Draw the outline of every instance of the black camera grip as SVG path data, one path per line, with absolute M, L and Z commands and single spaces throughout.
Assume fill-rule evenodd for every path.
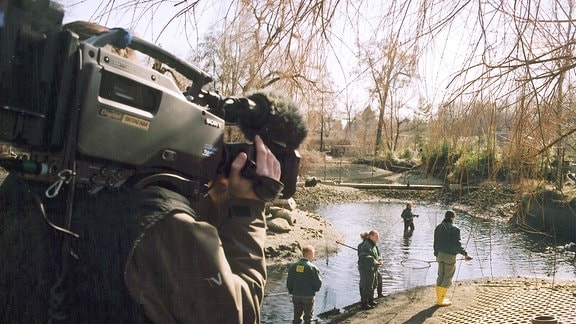
M 256 170 L 257 166 L 255 161 L 255 153 L 252 144 L 242 143 L 227 143 L 225 150 L 224 167 L 223 167 L 225 176 L 229 177 L 230 173 L 231 164 L 240 152 L 245 152 L 248 156 L 248 158 L 240 173 L 242 177 L 253 180 L 253 189 L 256 195 L 262 200 L 266 202 L 272 201 L 278 198 L 284 189 L 285 188 L 283 183 L 275 180 L 266 176 L 257 175 Z
M 284 189 L 284 185 L 280 182 L 269 177 L 265 176 L 257 176 L 254 180 L 253 185 L 253 189 L 256 195 L 261 199 L 266 202 L 273 201 L 278 198 Z

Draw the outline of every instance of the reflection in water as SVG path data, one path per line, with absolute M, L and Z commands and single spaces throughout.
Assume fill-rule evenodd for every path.
M 383 276 L 383 291 L 385 295 L 415 287 L 435 284 L 437 268 L 433 254 L 433 232 L 436 225 L 442 221 L 446 208 L 438 205 L 421 205 L 413 204 L 413 212 L 421 217 L 414 219 L 416 229 L 411 233 L 403 233 L 403 222 L 400 216 L 405 204 L 393 203 L 353 203 L 324 206 L 315 211 L 324 217 L 346 236 L 345 244 L 355 248 L 360 242 L 359 232 L 375 229 L 380 233 L 379 246 L 384 262 L 380 270 Z M 529 277 L 554 277 L 558 279 L 576 279 L 576 267 L 574 263 L 574 254 L 555 254 L 553 249 L 546 249 L 547 246 L 563 245 L 545 242 L 541 236 L 532 237 L 509 228 L 506 223 L 499 221 L 486 221 L 457 211 L 456 225 L 461 229 L 462 243 L 474 260 L 465 262 L 459 260 L 454 281 L 478 278 L 518 276 Z M 350 305 L 359 301 L 357 259 L 356 251 L 343 245 L 338 254 L 326 259 L 313 261 L 323 274 L 323 286 L 316 296 L 315 314 Z M 292 318 L 292 302 L 285 289 L 286 268 L 269 272 L 269 278 L 266 289 L 266 295 L 262 309 L 263 323 L 289 323 Z M 322 245 L 315 248 L 322 249 Z

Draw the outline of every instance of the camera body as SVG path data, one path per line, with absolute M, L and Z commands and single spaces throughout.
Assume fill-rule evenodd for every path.
M 187 100 L 170 78 L 154 70 L 146 68 L 137 63 L 114 54 L 103 47 L 96 47 L 86 41 L 80 44 L 80 52 L 82 59 L 80 115 L 79 113 L 77 149 L 78 156 L 89 158 L 83 160 L 99 160 L 114 164 L 118 167 L 124 165 L 133 166 L 135 172 L 146 174 L 164 170 L 176 172 L 187 178 L 203 181 L 213 178 L 220 160 L 223 143 L 223 130 L 226 122 L 221 118 L 210 113 L 207 109 Z M 92 167 L 93 171 L 101 174 L 101 168 Z M 95 174 L 87 174 L 90 178 Z
M 63 178 L 63 173 L 74 175 L 74 185 L 86 187 L 92 193 L 106 187 L 116 187 L 152 174 L 173 174 L 175 179 L 186 179 L 187 195 L 201 194 L 218 172 L 226 171 L 238 152 L 235 144 L 224 144 L 225 116 L 209 104 L 219 100 L 206 100 L 204 88 L 212 79 L 206 73 L 153 45 L 134 37 L 128 46 L 168 65 L 189 79 L 191 83 L 186 92 L 182 93 L 170 77 L 116 54 L 109 45 L 128 35 L 119 30 L 80 41 L 78 35 L 68 30 L 62 30 L 63 10 L 58 4 L 48 0 L 32 1 L 7 0 L 0 3 L 0 127 L 0 165 L 21 172 L 22 176 L 34 181 L 53 182 Z M 283 166 L 282 181 L 287 188 L 282 197 L 287 198 L 294 193 L 299 159 L 297 151 L 274 151 Z M 249 150 L 252 145 L 243 143 L 242 150 Z

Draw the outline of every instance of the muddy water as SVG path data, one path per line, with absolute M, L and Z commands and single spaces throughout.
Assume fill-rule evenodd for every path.
M 415 220 L 415 230 L 411 236 L 404 236 L 403 231 L 403 223 L 400 217 L 404 204 L 388 203 L 352 203 L 326 206 L 320 207 L 316 212 L 324 217 L 345 235 L 346 239 L 343 243 L 354 248 L 360 243 L 359 232 L 376 228 L 380 233 L 379 247 L 383 256 L 384 264 L 381 270 L 384 280 L 384 295 L 418 286 L 435 284 L 437 268 L 432 247 L 434 226 L 442 221 L 446 207 L 438 205 L 413 205 L 413 213 L 420 215 Z M 557 252 L 556 246 L 563 245 L 567 242 L 554 242 L 539 235 L 530 235 L 519 232 L 503 221 L 487 221 L 456 211 L 457 217 L 455 223 L 461 230 L 462 243 L 474 260 L 470 261 L 458 261 L 454 281 L 478 278 L 515 276 L 532 277 L 555 277 L 559 279 L 576 279 L 576 265 L 573 253 Z M 316 296 L 315 314 L 346 306 L 359 301 L 357 259 L 356 251 L 343 245 L 338 254 L 327 259 L 315 260 L 315 264 L 319 267 L 323 277 L 323 286 Z M 266 289 L 266 295 L 262 309 L 263 323 L 289 323 L 292 318 L 292 307 L 291 300 L 285 289 L 286 269 L 269 272 L 269 279 Z M 322 245 L 315 248 L 322 249 Z

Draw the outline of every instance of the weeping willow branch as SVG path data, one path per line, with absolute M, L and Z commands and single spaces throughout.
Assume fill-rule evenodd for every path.
M 576 132 L 576 128 L 574 129 L 572 129 L 566 133 L 562 134 L 556 139 L 550 143 L 546 145 L 541 149 L 531 156 L 533 158 L 541 154 L 556 144 L 561 141 L 565 138 Z

